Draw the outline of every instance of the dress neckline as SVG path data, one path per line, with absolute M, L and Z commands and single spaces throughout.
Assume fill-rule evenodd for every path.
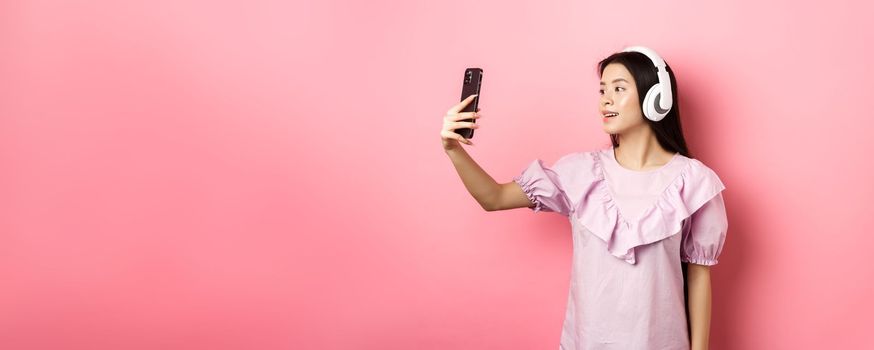
M 630 169 L 625 167 L 619 163 L 615 156 L 615 148 L 611 146 L 606 151 L 607 157 L 615 166 L 623 171 L 630 173 L 645 174 L 649 174 L 661 171 L 668 168 L 673 163 L 682 155 L 677 151 L 668 162 L 658 168 L 649 170 L 636 170 Z

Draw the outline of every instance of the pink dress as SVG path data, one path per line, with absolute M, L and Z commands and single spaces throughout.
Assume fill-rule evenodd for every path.
M 725 242 L 727 219 L 721 192 L 725 187 L 715 172 L 698 160 L 677 154 L 661 168 L 648 171 L 637 171 L 626 168 L 617 163 L 612 146 L 600 150 L 567 154 L 548 167 L 539 159 L 534 160 L 523 172 L 514 178 L 535 206 L 531 210 L 553 212 L 569 217 L 572 229 L 573 253 L 570 286 L 560 342 L 560 350 L 631 349 L 687 350 L 690 346 L 682 262 L 714 266 Z

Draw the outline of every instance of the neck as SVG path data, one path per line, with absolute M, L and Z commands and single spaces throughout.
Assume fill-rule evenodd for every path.
M 619 142 L 619 146 L 614 149 L 616 160 L 625 167 L 641 170 L 658 167 L 667 163 L 674 154 L 662 148 L 651 128 L 646 125 L 642 125 L 642 127 L 617 135 Z

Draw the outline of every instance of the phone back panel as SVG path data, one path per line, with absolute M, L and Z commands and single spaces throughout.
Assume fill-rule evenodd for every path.
M 462 101 L 471 95 L 476 94 L 478 95 L 463 109 L 459 112 L 473 112 L 477 110 L 481 85 L 483 70 L 479 68 L 467 68 L 465 72 L 461 97 Z M 455 130 L 455 132 L 470 140 L 473 136 L 474 129 L 468 128 L 460 128 Z M 467 122 L 475 122 L 475 118 L 461 120 Z

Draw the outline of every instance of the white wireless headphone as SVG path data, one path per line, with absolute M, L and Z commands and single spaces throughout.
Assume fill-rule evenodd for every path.
M 666 65 L 663 59 L 651 49 L 641 46 L 632 46 L 624 49 L 622 52 L 638 52 L 644 54 L 650 59 L 657 69 L 658 83 L 652 86 L 646 94 L 643 103 L 643 112 L 646 117 L 653 121 L 660 121 L 668 114 L 672 107 L 673 100 L 670 77 L 665 67 Z

